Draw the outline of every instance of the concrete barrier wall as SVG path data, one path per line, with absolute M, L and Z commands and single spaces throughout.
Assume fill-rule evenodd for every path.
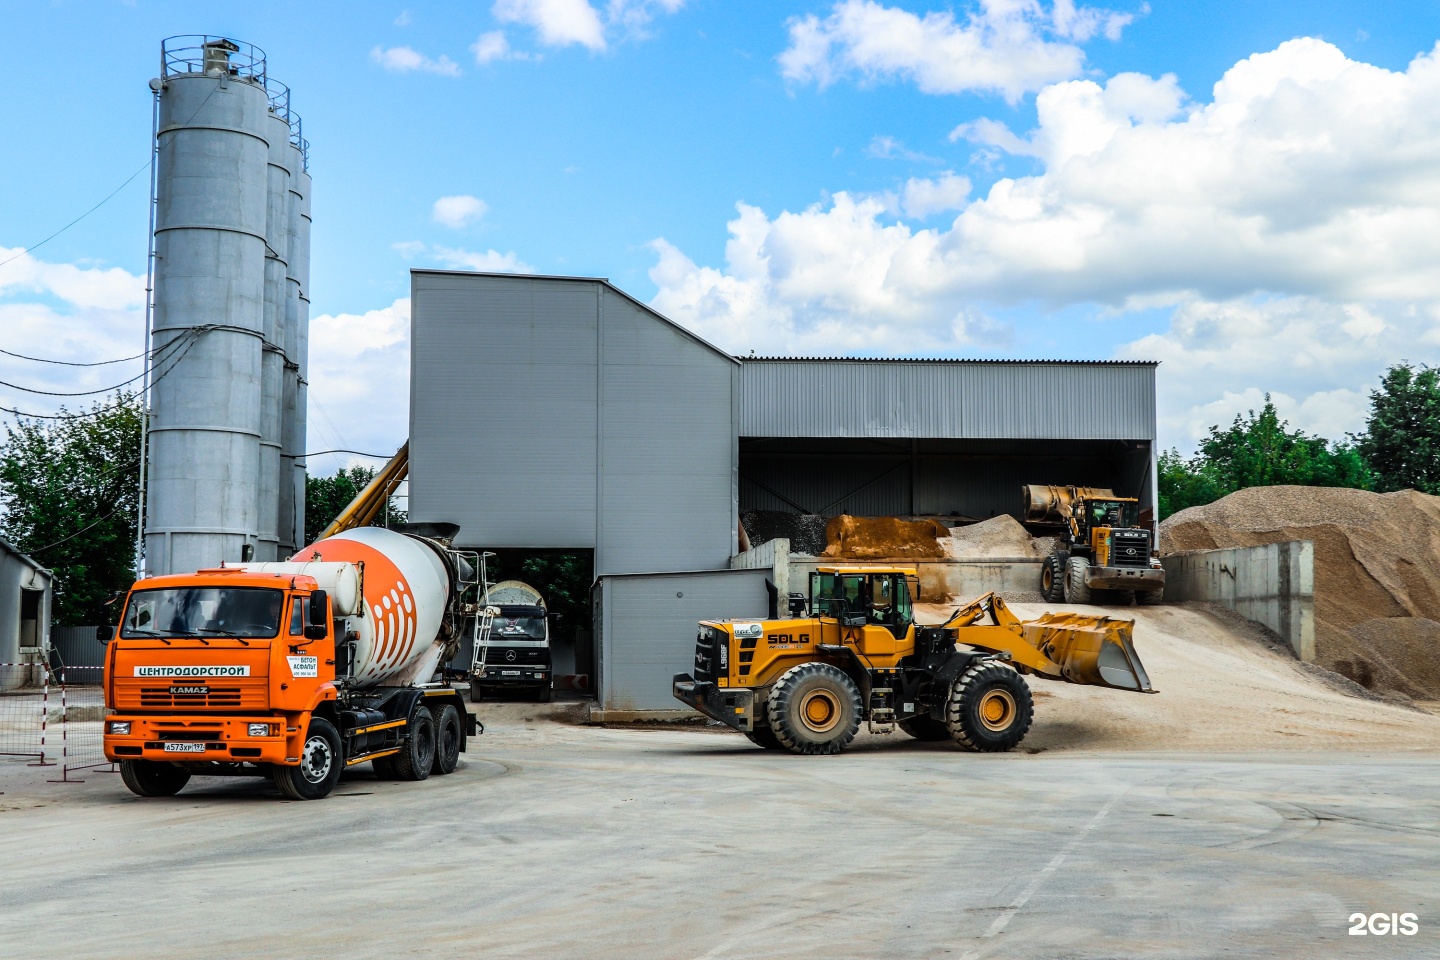
M 767 569 L 772 571 L 771 581 L 777 590 L 782 610 L 784 609 L 784 599 L 791 588 L 789 577 L 790 540 L 786 538 L 775 538 L 748 551 L 732 556 L 730 563 L 731 569 Z M 795 589 L 804 591 L 803 584 Z
M 1172 555 L 1161 558 L 1167 574 L 1165 600 L 1190 600 L 1216 602 L 1273 630 L 1287 641 L 1300 659 L 1312 663 L 1315 658 L 1314 619 L 1314 550 L 1312 541 L 1293 541 L 1251 547 L 1222 549 Z

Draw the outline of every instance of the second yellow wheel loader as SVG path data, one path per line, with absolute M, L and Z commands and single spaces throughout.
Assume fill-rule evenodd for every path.
M 918 626 L 914 621 L 912 598 L 919 580 L 913 568 L 882 566 L 826 566 L 811 575 L 809 595 L 791 595 L 791 619 L 705 621 L 699 624 L 693 673 L 673 677 L 673 696 L 704 714 L 729 725 L 762 747 L 800 754 L 835 754 L 847 747 L 865 721 L 873 732 L 891 732 L 895 726 L 921 740 L 950 740 L 970 751 L 1004 751 L 1017 747 L 1032 724 L 1033 701 L 1024 676 L 1155 693 L 1131 642 L 1132 621 L 1070 614 L 1046 614 L 1033 621 L 1020 621 L 999 596 L 988 594 L 959 609 L 941 626 Z

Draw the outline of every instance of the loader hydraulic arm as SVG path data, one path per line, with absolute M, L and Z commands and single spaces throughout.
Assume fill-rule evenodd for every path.
M 1026 672 L 1066 682 L 1154 693 L 1153 688 L 1131 642 L 1133 621 L 1069 613 L 1057 614 L 1047 613 L 1033 621 L 1021 621 L 1001 598 L 991 592 L 958 609 L 943 626 L 955 630 L 957 641 L 975 648 L 997 652 Z M 988 614 L 991 624 L 979 623 Z

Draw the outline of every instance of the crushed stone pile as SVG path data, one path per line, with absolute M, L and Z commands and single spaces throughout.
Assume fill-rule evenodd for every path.
M 930 520 L 908 521 L 893 517 L 864 518 L 841 515 L 830 520 L 826 528 L 827 545 L 821 555 L 825 557 L 861 560 L 880 559 L 937 559 L 946 556 L 937 538 L 949 536 L 950 530 L 943 523 Z
M 976 559 L 1043 560 L 1054 547 L 1054 538 L 1034 538 L 1019 522 L 1009 515 L 1000 515 L 987 520 L 966 526 L 951 528 L 948 536 L 940 541 L 945 556 L 956 559 Z
M 1410 490 L 1386 494 L 1350 489 L 1295 486 L 1276 486 L 1244 489 L 1211 504 L 1179 511 L 1161 523 L 1161 552 L 1170 553 L 1249 546 L 1294 540 L 1314 541 L 1316 652 L 1318 664 L 1374 691 L 1427 700 L 1440 699 L 1440 578 L 1440 498 Z
M 757 547 L 773 539 L 784 538 L 790 540 L 790 553 L 817 556 L 826 548 L 826 517 L 812 514 L 799 514 L 781 511 L 752 510 L 742 513 L 741 521 L 753 547 Z

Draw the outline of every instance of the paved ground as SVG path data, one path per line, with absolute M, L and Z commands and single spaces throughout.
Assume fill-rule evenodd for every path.
M 384 783 L 358 772 L 324 803 L 287 803 L 261 781 L 199 779 L 175 800 L 130 797 L 115 775 L 93 774 L 81 785 L 53 785 L 19 762 L 0 763 L 0 956 L 7 958 L 427 957 L 668 958 L 1006 958 L 1422 957 L 1440 955 L 1440 753 L 1204 756 L 1075 752 L 976 756 L 903 738 L 866 738 L 840 758 L 802 758 L 763 752 L 737 736 L 700 730 L 605 730 L 525 720 L 504 708 L 455 775 L 418 784 Z M 1415 936 L 1348 936 L 1347 917 L 1355 912 L 1416 912 L 1421 930 Z

